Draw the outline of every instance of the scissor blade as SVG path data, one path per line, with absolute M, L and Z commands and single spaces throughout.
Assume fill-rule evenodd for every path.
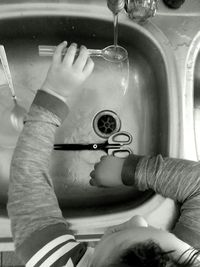
M 73 151 L 84 150 L 96 150 L 95 146 L 94 145 L 96 144 L 54 144 L 54 150 L 69 150 Z

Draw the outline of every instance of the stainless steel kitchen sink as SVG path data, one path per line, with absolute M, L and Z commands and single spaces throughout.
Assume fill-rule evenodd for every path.
M 127 49 L 129 56 L 130 69 L 128 90 L 125 96 L 118 102 L 107 96 L 101 82 L 95 83 L 95 75 L 99 70 L 98 59 L 93 59 L 96 63 L 94 72 L 90 79 L 84 86 L 82 94 L 57 133 L 55 142 L 102 142 L 104 139 L 96 134 L 93 128 L 93 120 L 97 113 L 103 110 L 111 110 L 117 114 L 121 122 L 121 130 L 130 132 L 133 137 L 131 148 L 135 154 L 155 155 L 160 153 L 164 156 L 171 155 L 178 145 L 178 132 L 177 127 L 178 123 L 177 106 L 173 103 L 172 92 L 176 92 L 175 75 L 173 61 L 169 56 L 171 52 L 164 49 L 162 42 L 159 38 L 163 38 L 150 23 L 146 29 L 122 17 L 119 27 L 119 44 Z M 7 16 L 0 17 L 0 41 L 5 47 L 13 78 L 15 88 L 21 104 L 28 110 L 34 97 L 36 90 L 40 88 L 52 59 L 38 56 L 38 45 L 56 45 L 65 40 L 85 45 L 89 48 L 103 48 L 113 43 L 113 27 L 111 14 L 98 15 L 97 11 L 93 13 L 79 7 L 78 12 L 66 8 L 57 12 L 49 11 L 45 9 L 37 14 L 38 7 L 31 11 L 24 8 L 23 12 L 14 13 L 10 12 Z M 95 163 L 103 154 L 99 152 L 69 152 L 52 151 L 50 170 L 58 199 L 64 215 L 72 218 L 94 217 L 119 214 L 126 211 L 134 213 L 136 209 L 147 207 L 144 212 L 148 213 L 160 204 L 164 199 L 150 191 L 140 192 L 133 188 L 124 187 L 114 188 L 97 188 L 89 186 L 89 174 Z M 7 135 L 0 127 L 0 203 L 2 210 L 6 209 L 10 161 L 19 133 L 13 131 L 11 136 Z M 0 104 L 1 112 L 12 107 L 10 96 L 5 87 L 0 92 Z

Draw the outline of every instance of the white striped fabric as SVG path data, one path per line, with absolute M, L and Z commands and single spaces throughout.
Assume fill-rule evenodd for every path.
M 70 258 L 67 263 L 64 267 L 74 267 L 74 265 L 71 259 L 72 258 Z
M 95 248 L 91 247 L 88 247 L 84 255 L 79 262 L 77 266 L 78 267 L 87 267 L 91 266 L 92 260 L 93 260 L 93 256 Z
M 68 243 L 56 251 L 43 262 L 40 266 L 41 267 L 45 267 L 50 266 L 54 263 L 60 258 L 75 247 L 81 243 L 76 243 L 72 242 L 74 243 Z
M 26 264 L 26 267 L 34 267 L 37 262 L 38 262 L 51 250 L 62 243 L 67 241 L 71 239 L 75 239 L 73 235 L 63 235 L 53 240 L 48 243 L 43 247 L 35 254 L 33 256 Z

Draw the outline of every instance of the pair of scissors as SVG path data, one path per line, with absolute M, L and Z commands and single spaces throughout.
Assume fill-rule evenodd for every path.
M 127 145 L 131 144 L 132 140 L 133 139 L 131 134 L 125 131 L 121 131 L 111 135 L 105 142 L 101 143 L 81 144 L 54 144 L 54 150 L 70 150 L 74 151 L 81 150 L 102 150 L 108 154 L 109 155 L 111 155 L 119 157 L 125 157 L 133 153 L 132 151 Z

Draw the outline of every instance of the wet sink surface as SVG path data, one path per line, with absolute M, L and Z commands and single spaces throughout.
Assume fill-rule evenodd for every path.
M 112 94 L 103 86 L 105 81 L 96 79 L 103 69 L 98 59 L 94 59 L 96 63 L 94 72 L 90 79 L 84 84 L 82 93 L 79 97 L 76 104 L 57 133 L 55 142 L 101 142 L 105 140 L 97 135 L 94 131 L 92 121 L 96 114 L 102 110 L 113 110 L 121 120 L 121 130 L 130 132 L 133 137 L 132 150 L 137 154 L 159 154 L 168 155 L 169 144 L 168 133 L 169 122 L 168 117 L 168 87 L 165 65 L 161 52 L 150 38 L 133 27 L 120 24 L 119 31 L 119 44 L 127 49 L 129 54 L 130 68 L 129 86 L 124 97 L 113 99 L 112 95 L 115 89 L 111 88 Z M 47 72 L 51 59 L 38 57 L 38 45 L 56 45 L 64 40 L 80 44 L 84 44 L 89 48 L 104 48 L 112 43 L 113 30 L 111 22 L 102 20 L 70 17 L 53 17 L 29 17 L 0 20 L 0 39 L 6 50 L 17 94 L 22 104 L 28 109 L 34 97 L 36 91 L 41 85 Z M 104 154 L 100 152 L 67 152 L 53 151 L 50 170 L 59 202 L 63 209 L 72 210 L 77 215 L 87 214 L 111 213 L 121 209 L 127 209 L 136 207 L 152 196 L 152 192 L 139 192 L 133 188 L 121 187 L 113 189 L 90 187 L 89 182 L 89 174 L 95 163 Z M 0 145 L 5 146 L 0 149 L 1 168 L 0 173 L 0 201 L 2 205 L 6 205 L 9 174 L 9 164 L 18 135 L 15 131 L 8 137 L 1 127 L 0 134 Z M 0 103 L 1 113 L 13 106 L 6 88 L 2 88 L 0 92 Z

